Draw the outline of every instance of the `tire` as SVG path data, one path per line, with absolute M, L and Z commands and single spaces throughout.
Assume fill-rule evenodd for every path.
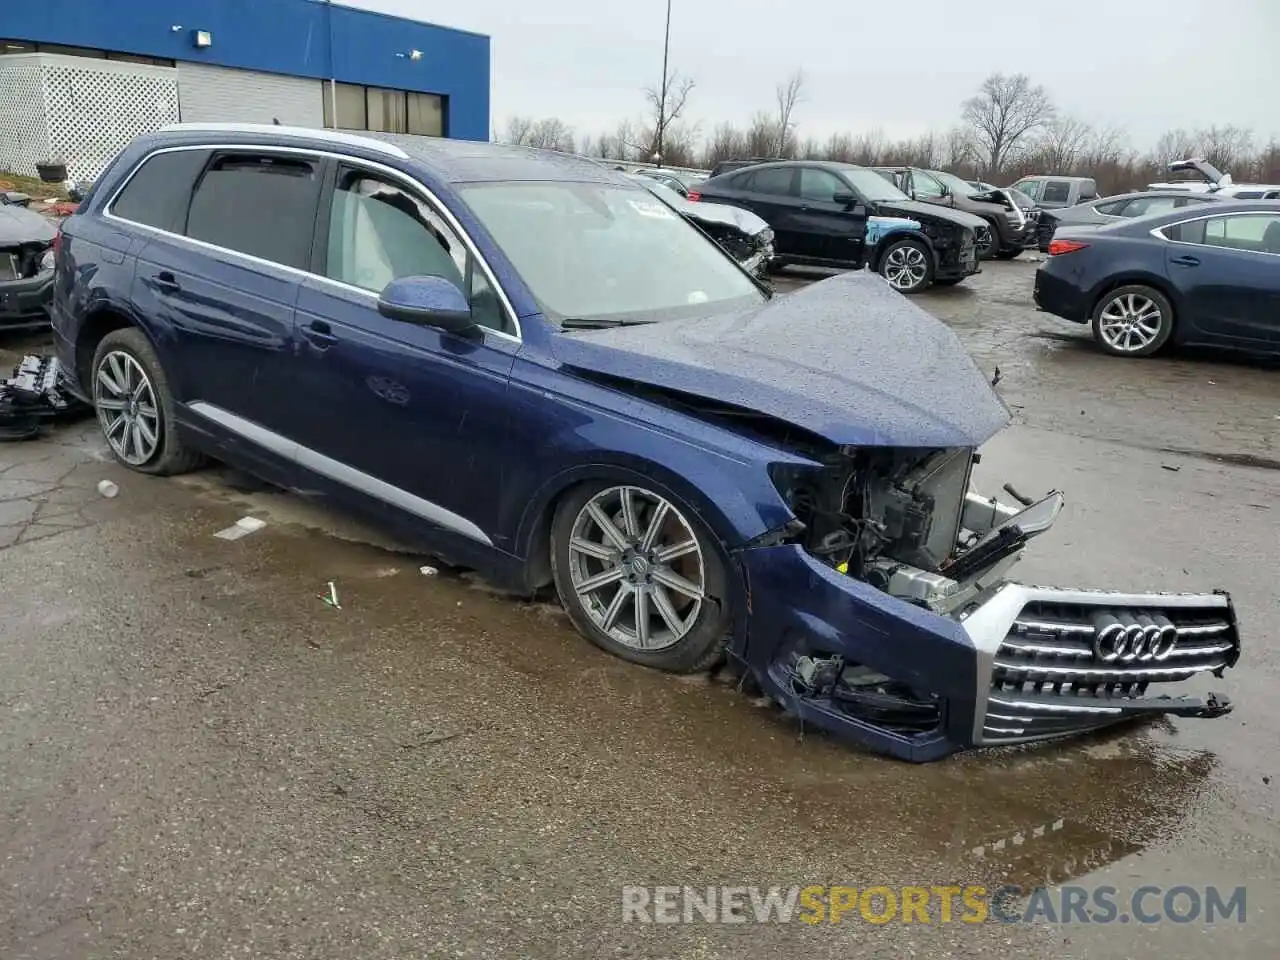
M 173 399 L 164 370 L 149 340 L 138 328 L 128 327 L 111 332 L 97 345 L 92 364 L 92 395 L 100 426 L 111 450 L 118 461 L 137 472 L 156 475 L 174 475 L 190 471 L 202 463 L 202 455 L 184 445 L 174 429 Z M 148 432 L 153 436 L 155 442 L 148 442 Z
M 1126 285 L 1110 291 L 1100 298 L 1092 313 L 1092 328 L 1094 339 L 1105 352 L 1118 356 L 1131 357 L 1144 357 L 1153 355 L 1162 349 L 1173 334 L 1175 322 L 1174 312 L 1170 301 L 1159 291 L 1146 285 Z
M 962 282 L 967 278 L 961 277 L 956 278 L 938 279 L 934 279 L 934 286 L 941 287 L 949 287 L 954 286 Z
M 1013 248 L 999 251 L 995 255 L 995 259 L 1005 261 L 1010 261 L 1020 256 L 1023 251 L 1023 248 Z
M 934 268 L 932 253 L 925 244 L 918 240 L 907 238 L 893 242 L 885 250 L 880 260 L 879 272 L 895 290 L 906 295 L 915 294 L 927 288 L 933 282 Z
M 591 483 L 580 486 L 564 497 L 556 509 L 551 530 L 551 567 L 556 588 L 566 612 L 579 631 L 596 646 L 623 659 L 665 671 L 689 674 L 710 668 L 722 657 L 730 622 L 727 589 L 726 566 L 715 541 L 690 508 L 667 495 L 639 485 Z M 687 549 L 664 562 L 659 559 L 660 551 L 683 545 Z M 626 516 L 631 516 L 631 533 L 626 533 Z M 602 520 L 613 526 L 612 535 L 603 528 Z M 651 522 L 657 513 L 660 519 L 655 529 Z

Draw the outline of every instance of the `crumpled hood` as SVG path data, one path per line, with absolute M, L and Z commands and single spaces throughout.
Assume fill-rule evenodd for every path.
M 49 219 L 27 208 L 13 204 L 0 204 L 0 246 L 7 246 L 37 242 L 48 243 L 52 241 L 56 231 Z
M 748 236 L 753 236 L 769 228 L 769 224 L 752 212 L 732 205 L 708 201 L 695 202 L 684 200 L 680 208 L 680 212 L 695 220 L 708 223 L 732 226 Z
M 919 446 L 928 447 L 977 446 L 1008 424 L 1009 412 L 951 330 L 891 288 L 879 275 L 861 271 L 837 276 L 752 309 L 709 317 L 572 332 L 557 336 L 552 350 L 566 366 L 669 389 L 769 415 L 843 445 Z
M 878 213 L 906 217 L 917 220 L 938 220 L 976 230 L 980 227 L 987 227 L 987 222 L 976 215 L 955 209 L 934 204 L 911 200 L 881 201 L 875 204 Z

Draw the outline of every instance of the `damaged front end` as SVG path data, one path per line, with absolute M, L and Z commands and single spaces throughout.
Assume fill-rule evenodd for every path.
M 927 761 L 967 747 L 1045 740 L 1081 733 L 1134 717 L 1162 714 L 1208 717 L 1229 713 L 1231 703 L 1216 693 L 1202 699 L 1176 693 L 1182 682 L 1205 673 L 1219 676 L 1239 658 L 1239 637 L 1232 603 L 1226 594 L 1125 593 L 1024 586 L 1006 579 L 1028 542 L 1051 527 L 1064 503 L 1057 491 L 1033 503 L 1005 488 L 1022 503 L 1016 507 L 970 492 L 971 471 L 979 456 L 970 448 L 930 449 L 871 447 L 842 449 L 821 457 L 819 467 L 778 466 L 771 473 L 795 515 L 793 524 L 738 551 L 749 609 L 745 642 L 737 652 L 770 697 L 802 720 L 907 760 Z

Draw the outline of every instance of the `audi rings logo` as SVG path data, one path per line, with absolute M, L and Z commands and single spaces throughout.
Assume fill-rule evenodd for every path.
M 1173 653 L 1177 643 L 1178 633 L 1176 626 L 1164 616 L 1122 613 L 1117 614 L 1103 613 L 1094 617 L 1093 653 L 1095 658 L 1105 663 L 1160 662 L 1168 659 Z

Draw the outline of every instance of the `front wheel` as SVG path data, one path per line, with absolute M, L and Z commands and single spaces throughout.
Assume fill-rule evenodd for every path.
M 880 273 L 896 291 L 908 295 L 920 292 L 930 285 L 934 271 L 931 252 L 922 242 L 912 239 L 903 239 L 894 243 L 885 251 L 880 264 Z
M 560 600 L 577 629 L 595 645 L 624 659 L 663 670 L 685 673 L 706 669 L 720 657 L 729 625 L 725 567 L 716 545 L 691 510 L 668 496 L 639 485 L 593 485 L 580 487 L 561 502 L 553 520 L 551 536 L 552 571 Z
M 1006 261 L 1012 260 L 1020 256 L 1023 251 L 1022 247 L 1016 247 L 999 251 L 995 254 L 995 258 L 999 260 Z
M 1150 287 L 1142 285 L 1126 285 L 1111 291 L 1100 299 L 1093 313 L 1092 328 L 1095 340 L 1105 351 L 1114 355 L 1133 357 L 1145 357 L 1156 353 L 1167 343 L 1174 330 L 1174 315 L 1172 305 L 1162 293 Z

